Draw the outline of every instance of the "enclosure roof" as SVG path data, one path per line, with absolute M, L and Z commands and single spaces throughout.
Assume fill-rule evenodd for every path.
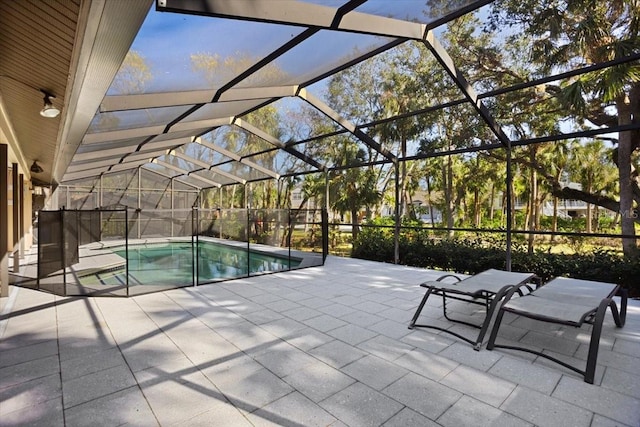
M 57 79 L 63 112 L 57 122 L 57 137 L 51 121 L 25 131 L 16 123 L 30 121 L 26 108 L 2 94 L 8 111 L 15 111 L 9 121 L 28 163 L 35 159 L 47 164 L 40 179 L 55 184 L 95 178 L 105 174 L 142 167 L 162 171 L 204 188 L 249 182 L 324 171 L 345 166 L 330 163 L 316 155 L 335 136 L 348 138 L 364 150 L 376 153 L 376 161 L 390 163 L 417 156 L 417 152 L 392 150 L 377 139 L 376 125 L 443 108 L 459 109 L 460 114 L 476 114 L 487 131 L 469 150 L 527 142 L 511 140 L 482 101 L 487 98 L 497 101 L 501 95 L 586 71 L 588 67 L 503 88 L 481 88 L 456 67 L 456 61 L 437 39 L 445 23 L 475 11 L 484 16 L 491 0 L 439 2 L 408 0 L 202 0 L 138 0 L 131 2 L 91 1 L 75 3 L 65 22 L 59 13 L 51 15 L 68 24 L 54 27 L 55 34 L 67 33 L 72 40 L 72 50 L 66 49 L 66 63 L 58 66 Z M 417 43 L 429 50 L 458 94 L 426 109 L 405 111 L 373 122 L 367 117 L 354 117 L 331 103 L 326 94 L 327 79 L 351 67 L 407 43 Z M 275 111 L 275 115 L 312 110 L 327 122 L 322 133 L 313 133 L 308 129 L 288 129 L 270 124 L 264 111 Z M 22 14 L 35 25 L 41 19 L 45 24 L 53 18 L 38 11 L 39 2 L 24 2 Z M 7 50 L 27 49 L 29 36 L 15 27 L 10 28 L 14 42 L 6 45 Z M 20 7 L 8 1 L 0 0 L 4 9 Z M 635 56 L 615 60 L 619 62 L 639 59 Z M 38 145 L 39 154 L 29 154 Z M 44 85 L 33 80 L 33 87 Z

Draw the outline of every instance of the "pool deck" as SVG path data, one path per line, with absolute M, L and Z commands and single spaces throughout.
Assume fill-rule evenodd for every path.
M 407 325 L 424 292 L 418 283 L 437 278 L 441 272 L 330 256 L 324 266 L 125 298 L 66 298 L 11 285 L 9 298 L 0 298 L 0 426 L 36 425 L 49 426 L 155 426 L 463 426 L 640 426 L 640 301 L 630 301 L 625 328 L 617 329 L 608 313 L 601 342 L 595 386 L 584 383 L 579 375 L 531 354 L 482 349 L 478 352 L 450 335 L 424 329 L 408 330 Z M 568 361 L 585 363 L 589 328 L 576 329 L 505 316 L 504 337 Z M 478 331 L 446 321 L 436 299 L 424 308 L 423 318 L 471 336 Z M 474 316 L 472 305 L 457 303 L 451 309 Z

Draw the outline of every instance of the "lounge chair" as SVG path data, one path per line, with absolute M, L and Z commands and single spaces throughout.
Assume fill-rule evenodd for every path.
M 473 345 L 475 350 L 479 350 L 482 344 L 497 305 L 508 291 L 517 287 L 522 292 L 520 286 L 523 285 L 531 290 L 537 279 L 536 274 L 528 273 L 512 272 L 490 269 L 464 279 L 455 275 L 447 274 L 440 277 L 435 281 L 424 282 L 419 286 L 428 288 L 409 325 L 409 330 L 418 327 L 429 328 L 445 332 Z M 447 329 L 432 325 L 416 323 L 429 297 L 434 294 L 443 297 L 443 312 L 446 319 L 450 321 L 460 323 L 480 329 L 479 335 L 473 340 Z M 486 312 L 484 320 L 480 325 L 457 319 L 452 319 L 447 312 L 447 298 L 484 306 Z M 454 278 L 458 282 L 450 283 L 442 282 L 448 278 Z
M 525 296 L 513 298 L 518 288 L 511 289 L 505 296 L 504 301 L 499 308 L 493 328 L 486 349 L 501 348 L 524 351 L 535 354 L 550 360 L 582 375 L 585 382 L 593 384 L 603 320 L 608 307 L 610 307 L 617 327 L 623 327 L 626 319 L 627 297 L 627 292 L 618 285 L 609 283 L 560 277 L 552 280 Z M 505 311 L 518 315 L 541 321 L 577 327 L 581 327 L 583 323 L 592 324 L 591 336 L 586 367 L 584 371 L 546 354 L 526 348 L 508 345 L 499 345 L 495 342 Z M 612 298 L 617 295 L 621 297 L 621 307 L 619 313 L 616 303 Z

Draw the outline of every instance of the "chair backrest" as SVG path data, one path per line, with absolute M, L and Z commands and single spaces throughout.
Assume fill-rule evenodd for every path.
M 596 308 L 603 299 L 614 295 L 617 291 L 618 285 L 611 283 L 562 277 L 558 277 L 553 279 L 535 291 L 534 295 L 540 298 L 559 301 Z

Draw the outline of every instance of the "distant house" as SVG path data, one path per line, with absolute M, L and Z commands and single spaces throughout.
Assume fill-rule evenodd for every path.
M 557 215 L 561 218 L 575 218 L 586 217 L 588 208 L 588 203 L 582 200 L 568 199 L 559 199 L 557 207 Z M 542 215 L 549 216 L 553 216 L 553 201 L 548 200 L 543 203 L 542 210 Z M 517 210 L 523 210 L 527 208 L 527 203 L 519 199 L 516 199 L 515 208 Z M 572 182 L 563 184 L 565 186 L 573 189 L 580 190 L 582 189 L 581 184 Z M 604 208 L 598 208 L 607 215 L 613 217 L 616 213 Z

